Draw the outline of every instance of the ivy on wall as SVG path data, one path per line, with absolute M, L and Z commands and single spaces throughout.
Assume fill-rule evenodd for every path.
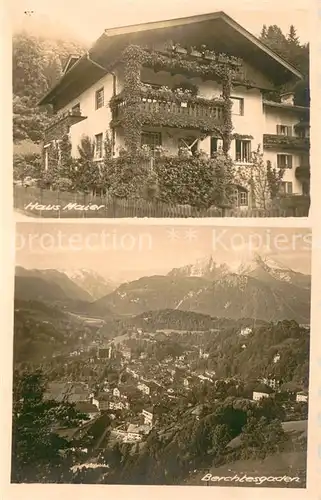
M 182 54 L 177 52 L 177 46 L 170 45 L 174 48 L 167 53 L 162 53 L 135 45 L 130 45 L 123 51 L 122 58 L 124 65 L 124 88 L 122 94 L 112 99 L 110 105 L 114 112 L 118 103 L 123 102 L 121 123 L 125 131 L 125 143 L 128 150 L 132 152 L 139 149 L 142 124 L 168 126 L 184 128 L 199 128 L 204 131 L 215 131 L 223 139 L 223 152 L 227 155 L 231 143 L 232 125 L 231 111 L 232 107 L 231 90 L 233 82 L 240 73 L 242 65 L 240 59 L 222 54 L 217 54 L 212 51 L 203 49 L 204 57 L 191 57 L 193 50 L 186 51 Z M 191 116 L 175 117 L 175 112 L 171 113 L 167 111 L 148 112 L 148 116 L 140 106 L 141 99 L 146 91 L 141 85 L 140 72 L 142 66 L 150 67 L 157 71 L 164 70 L 174 73 L 181 73 L 193 76 L 199 76 L 205 79 L 212 79 L 222 82 L 222 99 L 218 100 L 204 100 L 188 92 L 183 93 L 169 91 L 165 92 L 151 90 L 147 90 L 147 97 L 161 99 L 171 102 L 182 103 L 184 98 L 186 102 L 212 107 L 219 103 L 222 107 L 222 121 L 213 125 L 213 117 L 206 118 L 202 117 L 204 121 L 192 120 Z

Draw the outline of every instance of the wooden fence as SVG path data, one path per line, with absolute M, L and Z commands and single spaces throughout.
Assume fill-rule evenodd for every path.
M 101 196 L 94 196 L 87 194 L 54 191 L 31 187 L 14 186 L 14 207 L 26 214 L 34 217 L 51 218 L 141 218 L 148 217 L 152 218 L 225 217 L 255 217 L 259 218 L 266 217 L 308 217 L 308 206 L 302 206 L 294 208 L 275 208 L 267 210 L 261 209 L 222 209 L 214 207 L 207 209 L 198 209 L 189 205 L 172 205 L 159 202 L 150 202 L 139 199 L 120 199 L 109 195 Z

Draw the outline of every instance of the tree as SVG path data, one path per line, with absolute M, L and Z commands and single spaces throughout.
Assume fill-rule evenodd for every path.
M 17 96 L 30 98 L 35 106 L 37 99 L 41 97 L 47 89 L 47 83 L 44 74 L 44 64 L 42 50 L 39 40 L 35 37 L 25 33 L 21 33 L 14 36 L 13 43 L 13 94 Z
M 280 168 L 272 167 L 272 163 L 268 160 L 266 166 L 266 171 L 268 188 L 270 195 L 272 201 L 276 199 L 280 193 L 281 184 L 285 173 L 285 168 Z
M 289 90 L 293 90 L 295 95 L 295 104 L 303 106 L 309 106 L 310 102 L 309 89 L 309 44 L 301 44 L 295 28 L 292 24 L 289 29 L 289 33 L 285 36 L 280 28 L 275 25 L 267 27 L 264 24 L 261 34 L 260 39 L 270 48 L 293 65 L 295 67 L 302 72 L 304 79 L 299 81 L 295 85 L 291 84 L 291 87 L 285 86 L 281 87 L 277 93 L 268 93 L 267 98 L 278 101 L 280 96 L 280 92 Z
M 259 145 L 256 151 L 252 153 L 252 164 L 251 168 L 245 167 L 239 167 L 236 174 L 235 182 L 245 186 L 248 188 L 251 196 L 252 205 L 257 208 L 265 209 L 269 207 L 272 197 L 276 196 L 275 192 L 280 183 L 284 173 L 282 170 L 273 170 L 270 164 L 266 165 L 264 160 L 264 156 Z
M 299 46 L 299 38 L 297 35 L 295 27 L 292 25 L 291 24 L 288 35 L 287 36 L 287 40 L 289 44 L 292 44 L 296 46 Z
M 34 179 L 40 179 L 42 171 L 42 162 L 41 155 L 38 153 L 33 152 L 33 153 L 18 154 L 14 154 L 13 159 L 13 176 L 15 180 L 19 180 L 23 181 L 26 177 L 30 176 Z
M 38 144 L 43 138 L 43 132 L 49 121 L 49 115 L 45 112 L 40 112 L 34 103 L 32 98 L 27 96 L 21 96 L 15 95 L 13 98 L 13 139 L 15 143 L 28 139 Z
M 90 192 L 94 192 L 100 182 L 100 167 L 97 162 L 94 161 L 95 147 L 94 143 L 89 136 L 82 136 L 80 144 L 78 147 L 79 158 L 76 163 L 75 188 L 86 193 Z
M 265 39 L 267 35 L 267 26 L 264 24 L 261 31 L 260 37 L 261 39 Z
M 282 445 L 286 441 L 286 436 L 284 432 L 280 420 L 273 420 L 269 422 L 264 416 L 258 419 L 253 416 L 251 416 L 244 427 L 241 436 L 242 456 L 244 459 L 253 458 L 259 458 L 263 459 L 266 455 L 274 453 L 280 450 Z
M 58 482 L 63 481 L 64 476 L 69 476 L 69 468 L 77 454 L 72 451 L 70 443 L 66 439 L 59 437 L 55 430 L 56 426 L 73 427 L 79 425 L 86 417 L 75 410 L 74 406 L 68 403 L 59 403 L 44 399 L 46 382 L 40 370 L 33 372 L 15 372 L 13 388 L 13 415 L 12 438 L 12 482 Z

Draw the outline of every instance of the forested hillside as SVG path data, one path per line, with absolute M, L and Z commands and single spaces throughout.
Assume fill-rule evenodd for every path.
M 15 143 L 26 140 L 38 143 L 42 138 L 43 129 L 47 121 L 51 110 L 45 109 L 39 109 L 37 103 L 40 98 L 48 89 L 52 87 L 62 74 L 63 68 L 70 54 L 80 54 L 84 52 L 85 48 L 78 43 L 70 40 L 66 40 L 46 39 L 42 37 L 36 37 L 25 32 L 15 34 L 13 38 L 13 138 Z

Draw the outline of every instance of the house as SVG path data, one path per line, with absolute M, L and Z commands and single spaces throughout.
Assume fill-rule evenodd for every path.
M 189 387 L 189 382 L 188 378 L 184 378 L 183 381 L 184 388 L 185 387 Z
M 305 391 L 301 391 L 296 394 L 296 402 L 308 402 L 308 393 Z
M 104 393 L 100 393 L 97 397 L 96 399 L 98 402 L 98 407 L 100 411 L 105 411 L 109 409 L 109 403 L 110 397 L 108 394 Z
M 115 400 L 110 400 L 108 405 L 108 409 L 115 410 L 122 410 L 129 409 L 129 403 Z
M 222 146 L 222 138 L 218 131 L 224 120 L 222 92 L 222 82 L 208 68 L 213 62 L 213 52 L 242 59 L 241 68 L 236 61 L 234 66 L 238 73 L 233 82 L 231 119 L 233 130 L 229 152 L 237 167 L 251 165 L 253 151 L 260 145 L 266 159 L 274 167 L 285 169 L 282 187 L 283 194 L 306 195 L 309 191 L 309 108 L 295 105 L 291 91 L 282 95 L 279 102 L 270 101 L 264 97 L 284 84 L 290 87 L 302 78 L 301 73 L 223 12 L 212 13 L 124 27 L 107 29 L 86 54 L 68 63 L 61 78 L 40 100 L 39 105 L 52 105 L 54 118 L 45 131 L 44 152 L 45 169 L 49 168 L 50 148 L 58 146 L 61 139 L 68 132 L 72 146 L 72 156 L 78 156 L 77 147 L 85 134 L 95 143 L 95 160 L 100 163 L 104 154 L 104 133 L 108 130 L 114 157 L 125 146 L 129 130 L 128 123 L 137 112 L 136 106 L 132 107 L 126 96 L 132 92 L 125 77 L 134 59 L 138 86 L 136 90 L 140 120 L 136 133 L 142 146 L 146 146 L 156 155 L 160 147 L 175 155 L 182 148 L 192 155 L 197 151 L 203 151 L 212 157 Z M 249 187 L 240 181 L 240 185 L 235 186 L 235 203 L 242 208 L 254 204 Z
M 112 346 L 105 348 L 99 348 L 98 351 L 97 358 L 100 359 L 111 359 L 112 355 Z
M 128 443 L 139 442 L 142 440 L 142 436 L 139 433 L 135 432 L 129 432 L 125 430 L 121 429 L 116 429 L 112 431 L 114 435 L 121 439 L 123 443 Z
M 244 327 L 246 328 L 242 328 L 240 332 L 240 335 L 243 336 L 247 336 L 251 334 L 252 333 L 252 329 L 249 327 Z
M 120 398 L 121 394 L 119 389 L 117 387 L 113 389 L 113 396 L 117 398 Z
M 199 358 L 202 359 L 208 359 L 209 357 L 209 353 L 204 352 L 202 348 L 200 348 L 199 351 Z
M 138 389 L 142 392 L 147 395 L 150 395 L 150 387 L 148 386 L 144 383 L 143 382 L 139 382 L 137 386 Z

